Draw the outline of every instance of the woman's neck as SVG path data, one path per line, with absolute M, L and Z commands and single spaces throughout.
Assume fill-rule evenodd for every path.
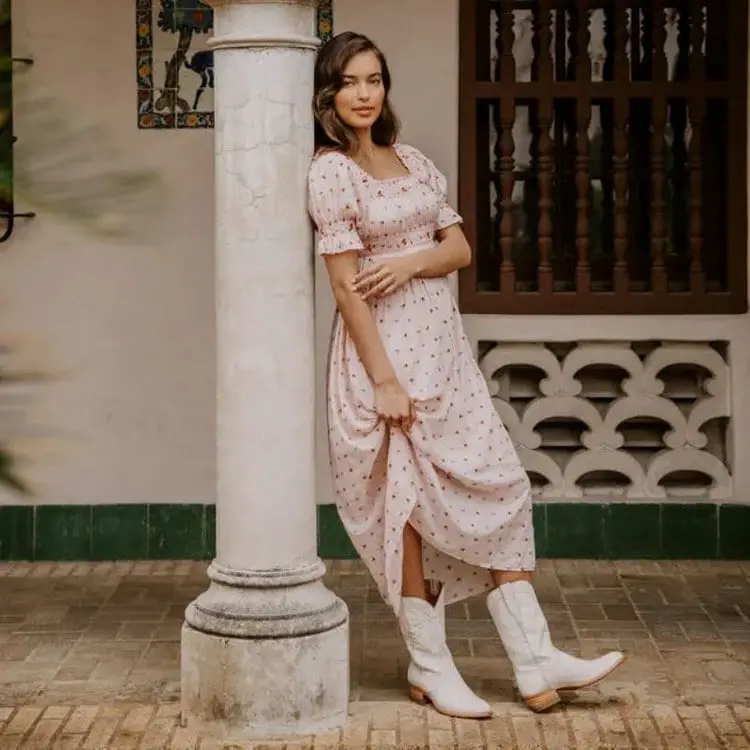
M 357 132 L 357 137 L 358 141 L 357 145 L 356 156 L 359 159 L 369 160 L 375 155 L 376 147 L 372 139 L 371 129 L 369 128 L 366 130 Z

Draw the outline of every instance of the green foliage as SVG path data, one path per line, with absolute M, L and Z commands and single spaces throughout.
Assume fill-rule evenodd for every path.
M 12 120 L 11 116 L 12 108 L 12 80 L 13 62 L 11 58 L 12 48 L 10 30 L 10 0 L 0 0 L 0 205 L 8 205 L 12 196 Z
M 133 167 L 128 154 L 122 152 L 118 144 L 105 129 L 75 119 L 57 101 L 36 94 L 16 85 L 17 107 L 23 106 L 23 131 L 14 147 L 15 164 L 13 186 L 17 206 L 29 207 L 46 216 L 53 215 L 86 230 L 95 236 L 112 240 L 145 241 L 152 239 L 168 197 L 161 188 L 159 177 L 155 171 Z
M 10 0 L 0 0 L 0 37 L 4 42 L 0 51 L 0 205 L 8 205 L 12 197 L 12 155 L 11 99 L 12 93 L 11 79 L 13 63 L 11 58 L 10 41 Z M 18 475 L 13 454 L 6 445 L 0 443 L 0 486 L 4 487 L 23 494 L 28 494 L 28 488 Z
M 117 142 L 100 129 L 83 123 L 79 112 L 74 116 L 63 111 L 55 100 L 34 95 L 25 84 L 25 65 L 11 60 L 10 0 L 0 0 L 0 211 L 7 210 L 14 202 L 17 210 L 31 210 L 75 224 L 104 239 L 137 240 L 140 232 L 148 232 L 148 240 L 153 240 L 164 212 L 165 196 L 156 172 L 131 167 L 129 154 L 118 154 Z M 12 445 L 14 406 L 0 403 L 0 487 L 22 494 L 30 494 L 32 490 L 19 473 Z M 179 0 L 180 8 L 175 10 L 173 1 L 163 4 L 172 8 L 165 14 L 165 23 L 172 23 L 175 31 L 186 24 L 194 33 L 208 31 L 211 23 L 211 9 L 196 0 Z M 26 380 L 25 376 L 9 377 L 0 368 L 0 400 L 7 394 L 9 381 Z M 23 110 L 21 137 L 13 144 L 13 111 Z
M 29 487 L 19 476 L 16 470 L 15 464 L 15 460 L 10 450 L 4 447 L 0 446 L 0 485 L 6 488 L 25 495 L 31 494 Z

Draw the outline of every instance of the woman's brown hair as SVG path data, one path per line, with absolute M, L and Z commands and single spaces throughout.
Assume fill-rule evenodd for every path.
M 350 154 L 355 152 L 358 146 L 358 140 L 353 130 L 342 121 L 336 112 L 334 102 L 335 96 L 343 86 L 343 73 L 349 62 L 357 55 L 368 52 L 374 53 L 380 62 L 385 95 L 381 113 L 372 127 L 372 138 L 375 145 L 390 146 L 396 141 L 400 128 L 400 123 L 390 104 L 388 96 L 391 86 L 391 76 L 385 57 L 380 49 L 366 36 L 353 32 L 344 32 L 333 37 L 320 48 L 315 63 L 313 104 L 315 151 L 331 149 Z

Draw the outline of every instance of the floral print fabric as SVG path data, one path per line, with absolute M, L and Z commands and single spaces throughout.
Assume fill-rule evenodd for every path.
M 495 408 L 468 341 L 447 278 L 416 278 L 390 296 L 371 302 L 373 317 L 394 368 L 417 408 L 417 421 L 408 431 L 388 427 L 375 415 L 373 386 L 338 313 L 335 318 L 330 345 L 328 375 L 328 429 L 332 474 L 340 517 L 357 551 L 373 575 L 383 597 L 397 613 L 400 608 L 404 525 L 409 521 L 422 537 L 425 577 L 444 584 L 447 604 L 493 587 L 489 570 L 534 570 L 535 563 L 530 482 Z M 415 148 L 397 144 L 396 151 L 409 174 L 384 180 L 375 180 L 345 155 L 331 151 L 315 157 L 309 173 L 309 206 L 316 228 L 316 247 L 321 255 L 357 250 L 361 266 L 386 257 L 435 247 L 437 231 L 462 221 L 446 201 L 446 178 Z

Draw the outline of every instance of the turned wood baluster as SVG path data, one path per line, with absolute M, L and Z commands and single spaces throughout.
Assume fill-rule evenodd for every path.
M 681 289 L 689 286 L 689 209 L 688 205 L 689 193 L 688 148 L 688 99 L 681 98 L 670 101 L 668 125 L 671 131 L 671 143 L 669 149 L 671 160 L 671 175 L 672 213 L 668 227 L 668 232 L 671 236 L 674 260 L 678 262 L 671 266 Z M 680 0 L 676 25 L 676 50 L 677 54 L 674 66 L 673 81 L 690 81 L 691 17 L 690 0 Z
M 702 153 L 702 125 L 705 112 L 705 99 L 699 94 L 691 100 L 689 114 L 692 131 L 689 149 L 688 160 L 690 179 L 689 212 L 690 280 L 691 291 L 695 294 L 703 294 L 705 290 L 705 278 L 702 259 L 703 247 L 703 197 L 702 192 L 703 176 Z M 691 81 L 702 83 L 705 79 L 706 69 L 704 56 L 702 51 L 704 31 L 703 0 L 692 0 L 692 15 L 691 37 L 692 51 L 690 68 Z
M 576 249 L 577 253 L 576 276 L 576 290 L 578 294 L 589 294 L 591 279 L 590 250 L 590 147 L 588 135 L 588 129 L 591 112 L 590 96 L 582 94 L 577 98 L 576 109 L 576 147 L 575 170 L 576 198 Z M 591 60 L 588 52 L 589 40 L 589 13 L 587 0 L 581 0 L 578 5 L 577 28 L 571 31 L 576 37 L 577 66 L 576 77 L 579 82 L 589 82 L 591 78 Z
M 666 239 L 666 223 L 665 210 L 666 206 L 664 194 L 666 178 L 665 173 L 665 152 L 664 134 L 666 119 L 666 109 L 664 97 L 654 97 L 652 115 L 652 190 L 651 235 L 652 263 L 651 273 L 653 293 L 659 295 L 667 294 L 668 288 L 668 281 L 665 263 Z
M 729 0 L 712 0 L 708 8 L 706 35 L 706 58 L 704 62 L 707 70 L 707 76 L 713 80 L 719 80 L 725 77 L 727 73 L 726 62 L 728 51 L 728 22 L 727 18 L 728 12 L 726 5 Z
M 546 96 L 539 100 L 538 122 L 539 128 L 539 154 L 538 158 L 539 184 L 539 220 L 538 227 L 539 261 L 538 280 L 540 293 L 544 295 L 552 294 L 553 288 L 553 279 L 551 263 L 552 243 L 552 188 L 554 161 L 552 157 L 552 141 L 550 135 L 550 129 L 553 117 L 552 110 L 552 101 L 550 97 Z
M 706 77 L 706 60 L 703 52 L 704 40 L 704 26 L 705 20 L 704 13 L 704 0 L 692 0 L 691 7 L 691 44 L 692 48 L 690 64 L 690 75 L 691 81 L 702 83 Z
M 500 104 L 499 128 L 500 126 L 499 142 L 500 200 L 501 221 L 500 228 L 501 263 L 500 271 L 501 277 L 500 281 L 502 293 L 514 293 L 516 287 L 514 262 L 512 253 L 514 236 L 513 203 L 513 191 L 515 182 L 514 165 L 514 143 L 512 130 L 515 119 L 515 103 L 513 99 L 503 99 Z
M 691 105 L 690 112 L 692 131 L 689 152 L 690 191 L 689 198 L 689 235 L 690 257 L 690 287 L 692 292 L 696 294 L 703 294 L 705 290 L 705 279 L 702 256 L 703 248 L 703 197 L 702 193 L 703 177 L 702 152 L 702 123 L 705 111 L 705 103 L 701 97 Z
M 642 16 L 645 9 L 641 6 L 632 8 L 631 15 L 631 30 L 630 34 L 631 42 L 629 66 L 632 80 L 638 80 L 643 63 L 643 56 L 640 43 L 642 24 Z
M 514 223 L 513 218 L 513 191 L 515 182 L 514 167 L 514 144 L 512 130 L 516 116 L 516 104 L 513 98 L 503 97 L 499 104 L 499 116 L 496 120 L 496 126 L 499 126 L 498 141 L 498 163 L 500 175 L 500 248 L 501 252 L 500 287 L 502 293 L 513 294 L 516 286 L 513 256 Z M 513 54 L 514 30 L 513 32 L 514 16 L 512 2 L 505 0 L 499 15 L 500 28 L 499 33 L 501 48 L 501 81 L 512 84 L 516 78 L 516 66 Z
M 538 0 L 539 9 L 537 15 L 535 26 L 539 44 L 538 47 L 539 52 L 538 69 L 539 81 L 552 84 L 553 79 L 554 69 L 552 43 L 552 25 L 553 21 L 551 8 L 552 0 Z
M 689 6 L 689 0 L 682 0 L 682 4 L 678 7 L 677 32 L 677 58 L 675 66 L 674 80 L 688 80 L 690 75 L 690 68 L 691 26 L 692 9 Z
M 500 66 L 501 64 L 501 81 L 505 83 L 513 83 L 516 79 L 516 65 L 513 53 L 513 45 L 515 37 L 513 28 L 514 24 L 514 13 L 512 0 L 503 0 L 498 17 L 499 30 L 498 37 L 500 45 L 501 57 Z
M 629 78 L 629 62 L 627 54 L 628 30 L 628 19 L 627 4 L 621 0 L 616 0 L 614 7 L 613 29 L 614 33 L 614 77 L 616 82 L 620 83 L 623 87 L 627 85 Z M 638 16 L 634 9 L 632 13 L 632 22 L 636 25 Z
M 568 67 L 566 61 L 566 53 L 567 49 L 566 40 L 567 31 L 566 14 L 566 9 L 561 4 L 556 10 L 554 26 L 555 26 L 554 41 L 554 73 L 555 79 L 559 81 L 572 80 L 568 75 Z
M 629 99 L 616 95 L 614 104 L 613 133 L 614 211 L 614 267 L 613 272 L 615 294 L 626 295 L 629 286 L 627 257 L 628 243 L 628 155 L 627 124 L 629 112 Z M 630 73 L 628 59 L 626 52 L 628 39 L 627 24 L 627 9 L 624 3 L 617 3 L 614 20 L 615 42 L 615 82 L 623 86 L 627 85 Z M 632 21 L 637 31 L 630 37 L 635 40 L 631 45 L 631 49 L 637 46 L 638 37 L 637 28 L 638 18 L 635 8 L 632 12 Z
M 550 134 L 553 118 L 553 102 L 550 94 L 541 94 L 537 101 L 538 109 L 539 141 L 538 163 L 539 175 L 539 217 L 538 232 L 539 254 L 538 287 L 541 295 L 550 296 L 553 292 L 553 277 L 551 259 L 553 241 L 552 234 L 552 192 L 554 161 L 552 151 L 552 140 Z M 551 0 L 539 0 L 538 20 L 536 26 L 539 39 L 539 60 L 538 71 L 540 83 L 552 84 L 553 64 L 550 47 L 552 30 L 551 25 L 552 21 L 550 8 Z
M 627 294 L 629 285 L 628 252 L 628 141 L 627 137 L 628 103 L 626 99 L 619 98 L 615 101 L 614 112 L 614 204 L 614 288 L 616 294 Z
M 666 242 L 665 195 L 665 147 L 664 134 L 667 116 L 666 112 L 667 62 L 664 50 L 666 36 L 664 7 L 663 0 L 654 0 L 653 11 L 654 42 L 653 57 L 653 79 L 658 91 L 652 99 L 652 150 L 651 157 L 652 179 L 651 242 L 652 259 L 651 274 L 652 293 L 662 297 L 668 293 L 668 278 L 665 262 Z

